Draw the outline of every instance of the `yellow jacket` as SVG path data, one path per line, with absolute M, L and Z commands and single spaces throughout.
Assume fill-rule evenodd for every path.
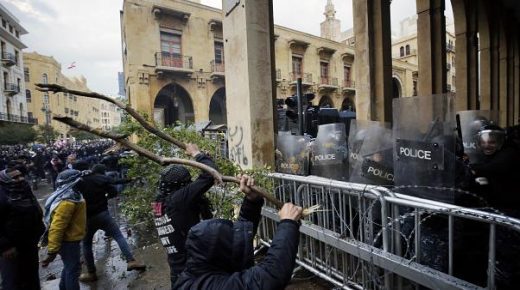
M 63 241 L 68 242 L 78 241 L 82 240 L 86 232 L 86 206 L 85 199 L 77 203 L 66 200 L 62 200 L 53 212 L 49 229 L 48 238 L 48 253 L 57 253 L 60 249 Z

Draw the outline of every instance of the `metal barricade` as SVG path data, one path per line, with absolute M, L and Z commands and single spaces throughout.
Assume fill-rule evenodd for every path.
M 344 289 L 405 289 L 419 285 L 433 289 L 495 289 L 495 260 L 497 228 L 506 229 L 520 234 L 520 220 L 500 215 L 409 196 L 393 192 L 383 187 L 337 181 L 314 176 L 300 176 L 275 173 L 269 175 L 275 183 L 274 193 L 278 199 L 305 207 L 321 204 L 321 210 L 305 218 L 302 222 L 297 264 L 326 280 Z M 458 231 L 457 226 L 462 221 L 469 221 L 486 227 L 486 239 L 488 247 L 481 250 L 486 252 L 487 278 L 486 285 L 476 285 L 458 278 L 454 276 L 454 250 Z M 267 204 L 262 211 L 263 218 L 258 233 L 261 243 L 268 246 L 276 231 L 276 224 L 278 220 L 277 210 Z M 429 224 L 432 220 L 441 227 L 432 229 Z

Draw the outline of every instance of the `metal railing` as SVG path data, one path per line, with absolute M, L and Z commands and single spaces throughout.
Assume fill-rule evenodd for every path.
M 291 72 L 290 74 L 290 78 L 293 82 L 297 81 L 298 78 L 302 78 L 302 82 L 305 83 L 312 83 L 312 73 L 299 73 Z
M 157 52 L 155 56 L 156 56 L 156 65 L 159 66 L 175 68 L 188 69 L 193 69 L 193 61 L 191 56 L 188 56 L 166 52 Z
M 455 45 L 448 42 L 447 44 L 446 42 L 446 51 L 449 52 L 455 52 Z
M 215 60 L 212 60 L 210 63 L 212 72 L 215 73 L 215 72 L 224 73 L 225 71 L 225 66 L 224 62 L 215 62 Z
M 10 94 L 16 94 L 20 92 L 20 88 L 17 84 L 11 83 L 4 83 L 4 92 Z
M 38 119 L 30 118 L 23 116 L 16 115 L 4 113 L 0 113 L 0 120 L 5 121 L 22 123 L 35 124 L 37 124 L 37 120 Z
M 510 231 L 520 234 L 520 220 L 500 215 L 418 198 L 393 192 L 385 188 L 370 185 L 342 182 L 314 176 L 298 176 L 275 173 L 270 175 L 274 183 L 274 193 L 279 200 L 292 202 L 303 207 L 319 204 L 323 209 L 305 218 L 300 229 L 301 234 L 297 260 L 297 264 L 336 285 L 344 289 L 404 289 L 418 284 L 432 289 L 485 289 L 454 276 L 454 263 L 474 263 L 474 261 L 456 261 L 455 248 L 461 249 L 461 226 L 473 223 L 484 228 L 482 240 L 489 241 L 485 248 L 480 250 L 488 254 L 483 267 L 487 268 L 487 289 L 495 289 L 495 267 L 497 243 L 497 231 Z M 262 222 L 258 233 L 261 243 L 269 245 L 276 231 L 277 211 L 268 205 L 262 209 Z M 431 227 L 432 222 L 444 225 L 439 228 Z
M 355 81 L 349 80 L 343 80 L 343 88 L 348 89 L 354 89 L 355 87 Z
M 16 57 L 13 53 L 7 52 L 2 52 L 1 57 L 2 62 L 6 63 L 5 64 L 10 66 L 16 64 L 17 62 Z
M 319 83 L 320 85 L 333 86 L 338 86 L 338 78 L 324 77 L 323 76 L 319 78 Z

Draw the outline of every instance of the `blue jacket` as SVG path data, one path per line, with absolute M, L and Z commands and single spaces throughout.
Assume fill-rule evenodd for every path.
M 187 260 L 185 271 L 180 275 L 173 289 L 190 290 L 201 290 L 224 289 L 228 290 L 243 289 L 283 289 L 290 281 L 295 262 L 299 240 L 299 223 L 292 220 L 283 220 L 278 224 L 278 228 L 271 245 L 264 259 L 254 266 L 252 241 L 260 218 L 261 204 L 256 204 L 245 199 L 241 209 L 239 221 L 232 223 L 231 221 L 218 219 L 203 221 L 191 229 L 186 242 Z

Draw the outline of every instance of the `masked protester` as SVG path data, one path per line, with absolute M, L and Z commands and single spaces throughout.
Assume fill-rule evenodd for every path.
M 127 271 L 135 270 L 144 271 L 147 267 L 135 259 L 127 242 L 118 225 L 109 212 L 108 207 L 108 199 L 116 196 L 118 192 L 113 183 L 113 179 L 105 175 L 105 165 L 97 164 L 92 167 L 92 173 L 82 177 L 82 178 L 75 187 L 82 195 L 86 201 L 87 211 L 87 231 L 83 241 L 82 246 L 87 272 L 81 274 L 79 278 L 80 282 L 92 282 L 97 280 L 97 276 L 93 251 L 93 237 L 98 230 L 102 230 L 116 241 L 127 262 Z M 83 170 L 88 169 L 88 163 L 79 160 L 75 165 L 76 169 Z
M 166 248 L 170 270 L 171 285 L 173 285 L 178 276 L 184 268 L 186 260 L 184 244 L 189 230 L 202 219 L 207 219 L 212 217 L 209 201 L 204 197 L 204 193 L 209 190 L 214 183 L 214 179 L 209 173 L 205 172 L 201 173 L 195 181 L 191 181 L 191 176 L 188 170 L 184 166 L 176 165 L 170 165 L 162 170 L 159 183 L 158 193 L 156 200 L 153 204 L 153 208 L 155 219 L 155 223 L 162 245 Z M 197 161 L 213 168 L 217 168 L 209 156 L 201 152 L 195 144 L 187 144 L 186 149 L 186 154 L 192 156 Z
M 477 181 L 482 187 L 480 191 L 491 207 L 510 217 L 520 218 L 520 196 L 518 191 L 520 187 L 520 182 L 518 178 L 520 175 L 520 169 L 517 164 L 520 164 L 520 151 L 506 139 L 506 132 L 501 128 L 494 125 L 486 125 L 481 128 L 476 136 L 477 149 L 484 155 L 481 163 L 475 164 L 470 164 L 472 172 Z M 497 252 L 497 283 L 498 289 L 518 289 L 520 282 L 520 234 L 516 232 L 503 227 L 497 227 L 497 248 L 502 250 Z
M 214 219 L 203 221 L 196 225 L 189 231 L 186 243 L 187 262 L 186 267 L 177 280 L 174 289 L 185 290 L 206 290 L 221 289 L 232 290 L 245 289 L 258 290 L 284 289 L 289 282 L 294 268 L 299 240 L 299 222 L 302 212 L 302 208 L 289 203 L 285 204 L 279 213 L 280 219 L 277 230 L 270 247 L 264 259 L 254 266 L 253 253 L 253 239 L 259 223 L 261 210 L 264 201 L 253 193 L 250 187 L 255 183 L 246 176 L 241 176 L 240 189 L 246 194 L 240 210 L 239 219 L 235 222 L 222 219 Z
M 47 267 L 56 257 L 58 253 L 62 257 L 63 267 L 59 288 L 61 290 L 79 290 L 79 277 L 81 269 L 80 258 L 80 243 L 85 235 L 86 229 L 86 204 L 80 192 L 75 189 L 75 185 L 81 180 L 82 172 L 72 169 L 67 169 L 59 174 L 56 181 L 58 188 L 47 200 L 45 204 L 45 222 L 47 226 L 47 230 L 42 239 L 42 245 L 48 245 L 48 251 L 47 256 L 42 262 L 42 267 Z
M 30 186 L 25 180 L 24 176 L 18 169 L 11 167 L 0 172 L 0 270 L 2 277 L 1 288 L 14 290 L 21 289 L 40 289 L 38 258 L 38 242 L 45 228 L 42 220 L 43 214 L 37 200 L 33 194 Z

